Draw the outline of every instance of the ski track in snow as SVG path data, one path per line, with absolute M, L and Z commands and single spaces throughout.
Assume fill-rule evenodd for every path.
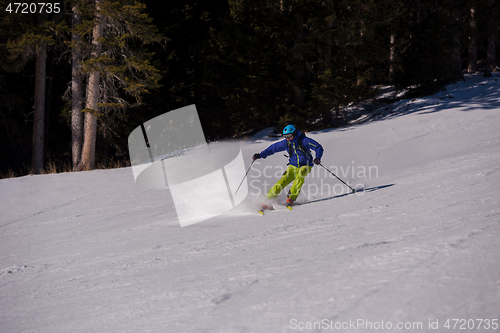
M 415 101 L 406 114 L 392 114 L 386 119 L 339 130 L 332 130 L 308 134 L 324 145 L 324 166 L 378 166 L 378 177 L 357 179 L 345 174 L 351 184 L 362 182 L 367 190 L 364 194 L 341 195 L 329 200 L 317 200 L 331 195 L 314 194 L 308 184 L 338 183 L 333 177 L 309 176 L 300 198 L 319 201 L 295 207 L 293 211 L 277 210 L 263 216 L 257 215 L 250 198 L 233 210 L 209 220 L 183 228 L 179 226 L 172 200 L 167 191 L 143 190 L 135 186 L 131 169 L 125 169 L 24 177 L 0 180 L 0 332 L 254 332 L 333 331 L 328 329 L 294 330 L 290 321 L 305 323 L 329 320 L 341 323 L 361 319 L 373 322 L 422 322 L 423 330 L 376 330 L 378 331 L 428 331 L 428 322 L 439 320 L 440 332 L 449 331 L 443 327 L 447 319 L 500 319 L 500 189 L 500 86 L 497 74 L 488 80 L 476 75 L 447 89 L 454 98 L 446 101 L 433 96 Z M 279 167 L 287 163 L 282 156 L 272 156 L 254 166 L 248 180 L 264 181 L 261 171 L 265 166 Z M 241 144 L 247 163 L 252 155 L 271 143 L 267 140 Z M 344 332 L 371 331 L 363 327 L 347 327 Z M 473 332 L 494 332 L 483 327 Z

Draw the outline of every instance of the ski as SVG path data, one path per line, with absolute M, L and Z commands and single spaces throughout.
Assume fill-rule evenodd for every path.
M 278 204 L 278 208 L 276 210 L 273 206 L 267 205 L 262 205 L 262 208 L 257 212 L 261 215 L 264 215 L 266 211 L 283 210 L 283 206 L 279 205 Z M 291 206 L 287 206 L 286 209 L 291 211 L 294 208 Z
M 357 191 L 353 192 L 349 192 L 324 198 L 321 198 L 309 201 L 303 202 L 295 202 L 294 205 L 300 206 L 309 204 L 314 203 L 330 200 L 347 196 L 350 196 L 354 194 L 361 195 L 381 189 L 387 188 L 396 185 L 394 184 L 388 184 L 390 185 L 373 186 L 375 187 L 365 188 L 360 188 L 355 190 Z
M 259 214 L 264 215 L 264 211 L 267 210 L 274 210 L 274 208 L 272 206 L 270 207 L 266 205 L 262 205 L 261 209 L 258 212 Z

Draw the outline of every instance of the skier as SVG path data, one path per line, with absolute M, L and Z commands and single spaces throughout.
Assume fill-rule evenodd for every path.
M 319 143 L 312 139 L 307 137 L 292 125 L 287 125 L 283 130 L 283 134 L 286 139 L 273 144 L 261 152 L 253 155 L 253 161 L 261 158 L 265 158 L 281 151 L 288 151 L 289 162 L 286 170 L 279 181 L 271 188 L 267 194 L 267 199 L 275 199 L 285 187 L 293 181 L 292 187 L 290 189 L 287 196 L 286 207 L 291 210 L 294 202 L 298 196 L 304 183 L 306 177 L 312 169 L 313 164 L 320 164 L 323 153 L 323 148 Z M 312 157 L 310 150 L 315 150 L 315 158 Z M 263 209 L 267 209 L 267 205 L 263 205 Z

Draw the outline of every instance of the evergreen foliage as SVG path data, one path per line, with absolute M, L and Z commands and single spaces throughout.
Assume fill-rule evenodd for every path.
M 415 94 L 432 92 L 449 82 L 461 79 L 468 59 L 476 52 L 478 68 L 494 69 L 498 47 L 500 4 L 499 0 L 415 0 L 410 2 L 401 0 L 263 0 L 216 0 L 212 1 L 176 0 L 162 1 L 102 0 L 100 10 L 104 18 L 101 55 L 91 57 L 96 10 L 95 1 L 74 0 L 61 3 L 61 13 L 48 13 L 42 21 L 39 14 L 19 14 L 3 11 L 0 20 L 0 170 L 18 169 L 31 164 L 34 98 L 35 94 L 35 58 L 37 46 L 43 43 L 47 46 L 47 64 L 45 160 L 71 162 L 71 51 L 77 48 L 81 55 L 81 75 L 86 79 L 91 73 L 100 72 L 99 101 L 97 109 L 83 110 L 97 117 L 96 161 L 127 160 L 127 139 L 129 132 L 141 123 L 165 112 L 196 103 L 206 137 L 210 140 L 243 136 L 268 126 L 282 126 L 291 122 L 304 131 L 345 125 L 349 119 L 343 112 L 345 106 L 372 97 L 380 85 L 393 84 L 399 87 L 413 87 Z M 82 21 L 72 27 L 71 13 L 76 7 Z M 0 8 L 6 9 L 10 1 L 0 0 Z M 477 50 L 471 46 L 473 36 L 477 41 Z M 471 25 L 471 8 L 475 21 Z M 72 32 L 80 37 L 72 40 Z

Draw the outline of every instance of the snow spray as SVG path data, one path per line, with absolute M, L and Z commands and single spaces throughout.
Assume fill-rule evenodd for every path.
M 173 199 L 180 225 L 185 226 L 203 221 L 223 213 L 241 203 L 248 194 L 248 187 L 246 181 L 236 194 L 237 185 L 245 174 L 245 168 L 242 153 L 238 145 L 230 143 L 217 143 L 207 144 L 195 105 L 192 105 L 165 113 L 142 124 L 132 131 L 128 139 L 129 153 L 134 179 L 139 186 L 149 189 L 169 189 Z

